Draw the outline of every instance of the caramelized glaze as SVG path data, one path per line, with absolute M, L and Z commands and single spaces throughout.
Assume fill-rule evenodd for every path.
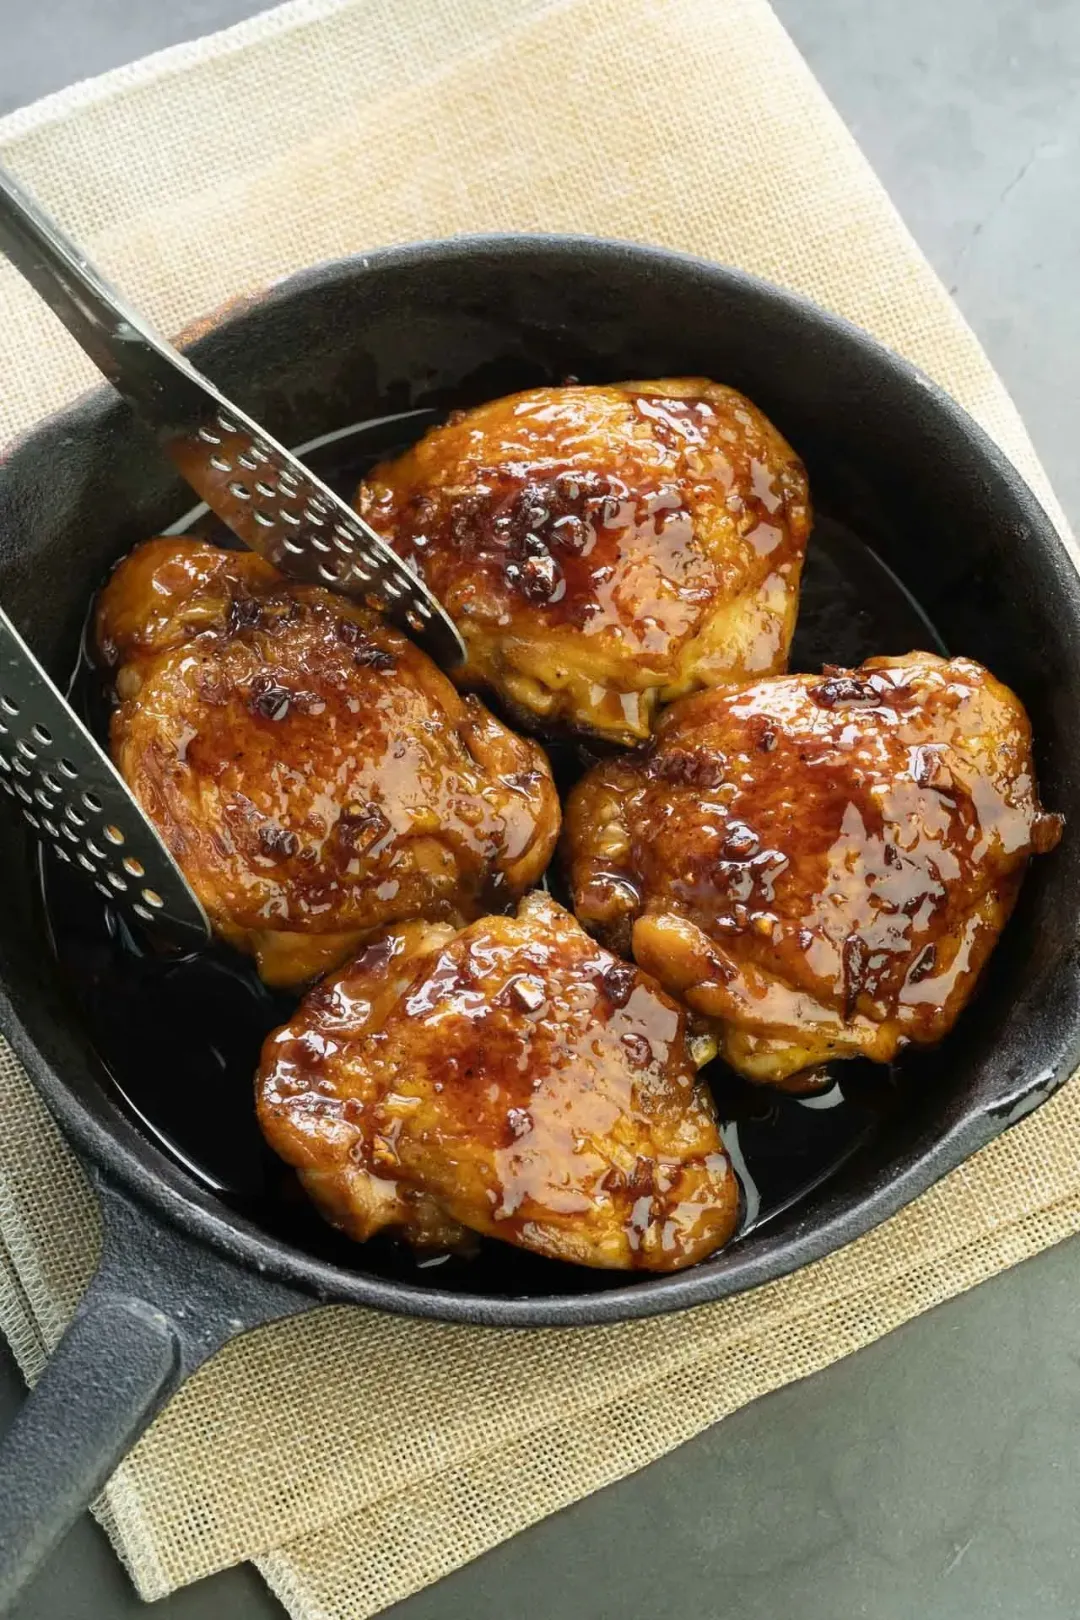
M 626 950 L 693 1010 L 719 1022 L 724 1058 L 749 1079 L 813 1085 L 816 1064 L 857 1053 L 886 1063 L 908 1042 L 934 1043 L 954 1024 L 1012 908 L 1029 855 L 1053 848 L 1061 821 L 1040 808 L 1032 764 L 1030 725 L 1018 699 L 975 662 L 914 653 L 903 659 L 871 658 L 859 670 L 778 678 L 688 697 L 665 713 L 651 748 L 594 767 L 567 803 L 565 846 L 577 916 L 614 948 Z
M 503 1239 L 547 1256 L 596 1267 L 673 1270 L 700 1260 L 731 1237 L 737 1217 L 739 1188 L 720 1139 L 711 1097 L 696 1080 L 684 1011 L 647 976 L 599 946 L 548 896 L 537 892 L 524 899 L 516 917 L 488 917 L 459 932 L 443 925 L 409 924 L 372 943 L 344 970 L 309 993 L 294 1018 L 267 1040 L 256 1088 L 260 1123 L 272 1147 L 293 1166 L 327 1218 L 358 1240 L 390 1227 L 419 1244 L 459 1245 L 468 1231 Z
M 805 476 L 791 449 L 757 409 L 734 390 L 693 378 L 534 390 L 457 413 L 402 456 L 376 468 L 359 490 L 359 511 L 419 570 L 457 622 L 470 654 L 459 681 L 496 691 L 520 722 L 546 731 L 566 727 L 629 743 L 647 736 L 656 705 L 691 689 L 783 669 L 793 629 L 810 512 Z
M 102 659 L 114 670 L 118 703 L 111 725 L 112 756 L 162 833 L 223 938 L 255 954 L 267 983 L 294 984 L 334 965 L 372 932 L 405 917 L 464 921 L 512 901 L 542 874 L 557 836 L 560 806 L 542 750 L 499 724 L 475 696 L 463 698 L 418 648 L 378 617 L 326 590 L 289 583 L 262 559 L 184 538 L 151 540 L 122 562 L 101 596 L 96 634 Z

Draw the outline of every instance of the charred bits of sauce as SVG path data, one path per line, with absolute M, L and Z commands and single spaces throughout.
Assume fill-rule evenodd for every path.
M 650 750 L 594 767 L 568 801 L 565 846 L 577 914 L 604 940 L 632 946 L 636 958 L 697 1012 L 719 1021 L 725 1058 L 749 1078 L 784 1084 L 833 1057 L 859 1055 L 887 1062 L 909 1041 L 937 1041 L 958 1017 L 1013 905 L 1029 855 L 1054 847 L 1061 821 L 1040 808 L 1033 771 L 1029 722 L 1017 698 L 973 661 L 916 654 L 871 660 L 855 671 L 826 668 L 820 676 L 788 676 L 687 698 L 666 713 Z
M 496 689 L 522 723 L 589 731 L 625 742 L 645 737 L 658 699 L 735 674 L 782 668 L 790 639 L 810 514 L 804 473 L 790 449 L 757 409 L 737 393 L 703 379 L 675 379 L 644 383 L 540 389 L 460 412 L 399 459 L 376 468 L 359 492 L 359 509 L 427 579 L 458 623 L 470 653 L 461 681 Z
M 389 922 L 414 917 L 462 921 L 511 902 L 541 875 L 557 835 L 560 808 L 548 765 L 540 749 L 501 726 L 475 697 L 463 698 L 417 647 L 378 617 L 326 590 L 287 582 L 261 559 L 186 538 L 151 540 L 122 562 L 103 593 L 96 622 L 102 659 L 114 670 L 118 699 L 110 740 L 117 765 L 163 834 L 224 939 L 254 953 L 268 983 L 297 983 L 340 961 L 361 940 Z
M 596 945 L 569 914 L 541 893 L 523 900 L 516 918 L 487 918 L 458 933 L 415 925 L 397 932 L 309 996 L 291 1022 L 267 1042 L 257 1088 L 260 1121 L 274 1150 L 296 1167 L 327 1217 L 360 1239 L 385 1225 L 422 1244 L 440 1221 L 586 1266 L 672 1270 L 695 1262 L 730 1238 L 738 1213 L 738 1185 L 722 1145 L 709 1092 L 697 1082 L 686 1041 L 686 1014 L 645 975 Z

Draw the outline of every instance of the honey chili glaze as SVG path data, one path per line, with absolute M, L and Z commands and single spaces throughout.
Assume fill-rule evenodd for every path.
M 184 960 L 160 955 L 71 872 L 42 856 L 43 897 L 54 951 L 110 1084 L 139 1125 L 201 1184 L 274 1235 L 326 1261 L 388 1278 L 429 1280 L 454 1291 L 506 1296 L 555 1294 L 626 1285 L 627 1275 L 567 1265 L 484 1238 L 468 1258 L 446 1251 L 422 1252 L 380 1236 L 360 1248 L 324 1222 L 289 1169 L 266 1146 L 256 1120 L 251 1084 L 265 1036 L 295 1013 L 297 996 L 266 988 L 250 960 L 222 945 Z M 791 1096 L 750 1084 L 716 1061 L 704 1072 L 717 1102 L 724 1141 L 741 1180 L 740 1237 L 801 1200 L 902 1121 L 912 1087 L 934 1084 L 948 1062 L 947 1044 L 884 1068 L 857 1059 L 837 1066 L 833 1083 L 812 1097 Z M 906 588 L 857 536 L 819 510 L 807 556 L 790 668 L 815 673 L 828 663 L 851 667 L 883 649 L 946 651 L 940 638 Z M 396 422 L 380 419 L 303 450 L 311 466 L 347 499 L 374 464 L 404 450 L 439 418 L 413 411 Z M 111 701 L 101 675 L 83 654 L 74 676 L 71 698 L 99 739 L 107 737 Z M 562 794 L 571 787 L 589 760 L 572 745 L 553 745 L 547 750 Z M 199 511 L 173 526 L 227 544 L 228 536 Z M 550 880 L 557 899 L 568 899 L 553 871 Z
M 497 694 L 522 726 L 549 736 L 576 732 L 627 745 L 647 739 L 657 705 L 695 688 L 783 670 L 795 622 L 811 510 L 806 474 L 793 449 L 746 397 L 707 379 L 687 377 L 614 385 L 547 388 L 511 395 L 454 415 L 404 456 L 379 463 L 360 488 L 359 508 L 426 580 L 458 624 L 469 655 L 458 681 Z
M 817 1064 L 859 1054 L 887 1063 L 909 1044 L 935 1045 L 959 1017 L 1015 903 L 1030 855 L 1054 848 L 1062 823 L 1039 804 L 1032 767 L 1030 726 L 1016 696 L 975 662 L 919 653 L 869 660 L 853 673 L 834 669 L 698 693 L 666 709 L 649 749 L 608 760 L 590 772 L 566 803 L 564 840 L 576 914 L 606 943 L 629 954 L 702 1018 L 718 1020 L 721 1055 L 746 1078 L 805 1091 Z
M 255 1087 L 264 1134 L 333 1223 L 363 1242 L 382 1229 L 403 1232 L 422 1247 L 470 1248 L 474 1232 L 508 1240 L 551 1258 L 602 1268 L 678 1271 L 707 1256 L 731 1238 L 738 1216 L 738 1184 L 719 1136 L 712 1099 L 697 1077 L 686 1012 L 641 971 L 604 950 L 549 894 L 533 890 L 511 916 L 489 916 L 463 929 L 417 921 L 392 930 L 308 994 L 294 1017 L 267 1042 Z
M 540 747 L 499 723 L 474 694 L 463 695 L 412 641 L 363 606 L 323 589 L 284 580 L 264 559 L 183 535 L 147 541 L 119 565 L 99 598 L 95 644 L 114 675 L 117 704 L 110 727 L 111 749 L 122 774 L 180 861 L 219 937 L 255 956 L 262 979 L 278 987 L 299 987 L 338 965 L 381 927 L 416 918 L 464 922 L 506 906 L 535 884 L 549 863 L 561 816 L 550 771 Z

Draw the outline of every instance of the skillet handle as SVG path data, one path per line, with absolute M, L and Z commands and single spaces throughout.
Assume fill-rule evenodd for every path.
M 93 1502 L 114 1469 L 179 1384 L 230 1339 L 258 1325 L 313 1308 L 318 1299 L 238 1263 L 162 1222 L 102 1173 L 87 1166 L 99 1195 L 104 1228 L 101 1263 L 75 1316 L 0 1447 L 0 1615 L 8 1613 L 17 1596 L 82 1511 Z
M 178 1335 L 165 1315 L 144 1300 L 92 1288 L 0 1447 L 0 1613 L 6 1613 L 25 1584 L 99 1492 L 114 1468 L 184 1375 Z

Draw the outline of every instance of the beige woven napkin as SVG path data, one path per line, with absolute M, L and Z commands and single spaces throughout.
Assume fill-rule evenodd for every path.
M 0 151 L 162 327 L 175 330 L 228 297 L 323 257 L 403 239 L 482 229 L 571 229 L 666 243 L 747 267 L 844 312 L 937 376 L 998 440 L 1063 523 L 1020 421 L 994 372 L 763 0 L 299 0 L 250 23 L 60 95 L 0 122 Z M 949 1296 L 1080 1228 L 1080 1084 L 1075 1079 L 1054 1100 L 879 1230 L 793 1278 L 676 1318 L 577 1332 L 500 1333 L 328 1308 L 252 1334 L 223 1352 L 177 1396 L 110 1483 L 102 1513 L 141 1593 L 150 1598 L 237 1560 L 252 1557 L 296 1617 L 362 1620 L 546 1514 L 643 1464 L 761 1393 L 823 1366 Z M 60 1332 L 93 1266 L 97 1217 L 83 1177 L 9 1054 L 0 1046 L 0 1323 L 31 1378 Z M 0 443 L 95 380 L 90 369 L 30 293 L 0 266 Z

